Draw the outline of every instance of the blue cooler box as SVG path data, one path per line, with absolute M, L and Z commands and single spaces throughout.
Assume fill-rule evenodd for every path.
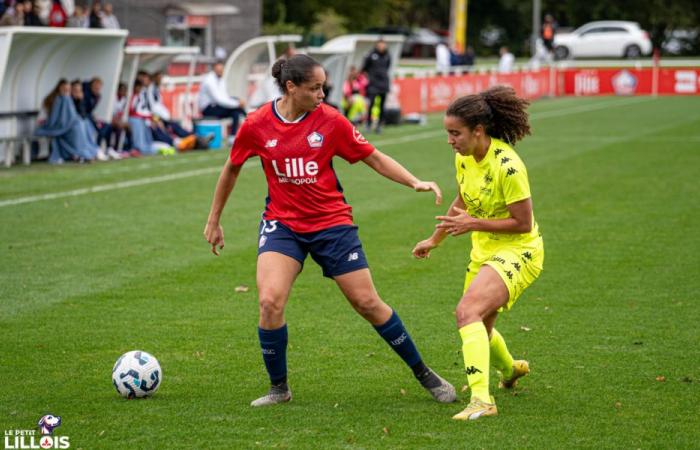
M 225 126 L 226 126 L 224 121 L 214 120 L 203 120 L 195 123 L 194 131 L 197 136 L 204 137 L 211 134 L 214 134 L 214 139 L 210 142 L 209 147 L 210 150 L 220 150 L 224 141 L 226 133 Z

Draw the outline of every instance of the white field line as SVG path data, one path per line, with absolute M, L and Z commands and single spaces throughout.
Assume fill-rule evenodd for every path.
M 8 199 L 0 201 L 0 208 L 5 207 L 35 202 L 83 195 L 171 181 L 221 172 L 221 164 L 219 166 L 180 172 L 163 176 L 147 177 L 67 191 Z M 531 115 L 530 120 L 553 117 L 560 117 L 578 113 L 610 108 L 610 107 L 621 106 L 652 100 L 652 98 L 645 97 L 620 100 L 570 107 L 555 111 L 548 111 Z M 444 130 L 434 130 L 383 140 L 372 142 L 377 148 L 436 137 L 445 134 Z M 252 167 L 249 163 L 244 168 Z

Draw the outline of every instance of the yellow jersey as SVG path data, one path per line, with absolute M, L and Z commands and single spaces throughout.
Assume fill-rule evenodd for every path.
M 456 155 L 455 162 L 457 180 L 462 198 L 469 214 L 473 217 L 481 219 L 501 219 L 511 217 L 507 205 L 532 197 L 531 196 L 526 168 L 521 159 L 511 146 L 503 141 L 492 137 L 490 145 L 484 158 L 478 162 L 471 156 Z M 481 263 L 505 247 L 528 249 L 542 247 L 542 241 L 533 212 L 532 222 L 533 226 L 530 232 L 520 234 L 498 233 L 479 231 L 472 232 L 472 242 L 471 261 Z

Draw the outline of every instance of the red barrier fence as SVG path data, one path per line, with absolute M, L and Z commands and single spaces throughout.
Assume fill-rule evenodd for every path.
M 557 95 L 608 95 L 612 94 L 621 95 L 695 95 L 700 94 L 700 68 L 663 68 L 653 67 L 651 68 L 599 68 L 585 69 L 581 68 L 560 70 L 558 74 L 558 85 Z
M 502 84 L 511 85 L 522 98 L 533 99 L 548 96 L 633 95 L 700 95 L 700 68 L 693 67 L 683 68 L 651 67 L 638 68 L 629 67 L 625 68 L 576 68 L 556 69 L 544 68 L 537 71 L 526 71 L 508 74 L 474 73 L 456 76 L 442 76 L 394 79 L 393 90 L 397 95 L 402 114 L 438 112 L 444 111 L 451 101 L 463 95 L 478 93 L 492 86 Z M 163 102 L 172 112 L 174 118 L 182 119 L 185 108 L 185 85 L 179 84 L 162 89 Z M 199 86 L 194 83 L 191 89 L 190 101 L 195 105 Z
M 505 84 L 512 86 L 521 97 L 533 99 L 548 95 L 554 94 L 551 83 L 553 79 L 549 69 L 542 69 L 538 71 L 504 74 L 468 74 L 457 76 L 439 76 L 427 78 L 415 78 L 395 79 L 394 83 L 401 109 L 402 114 L 444 111 L 451 101 L 461 96 L 478 93 L 492 86 Z

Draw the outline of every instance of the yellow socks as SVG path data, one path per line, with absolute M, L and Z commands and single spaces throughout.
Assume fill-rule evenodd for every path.
M 458 329 L 462 340 L 462 349 L 468 382 L 471 389 L 471 393 L 472 401 L 475 397 L 485 402 L 490 403 L 489 386 L 489 368 L 490 348 L 488 334 L 484 325 L 482 322 L 475 322 Z
M 511 377 L 513 373 L 513 358 L 508 349 L 504 339 L 494 327 L 491 332 L 490 347 L 490 353 L 491 361 L 494 367 L 501 372 L 504 378 L 507 379 Z

